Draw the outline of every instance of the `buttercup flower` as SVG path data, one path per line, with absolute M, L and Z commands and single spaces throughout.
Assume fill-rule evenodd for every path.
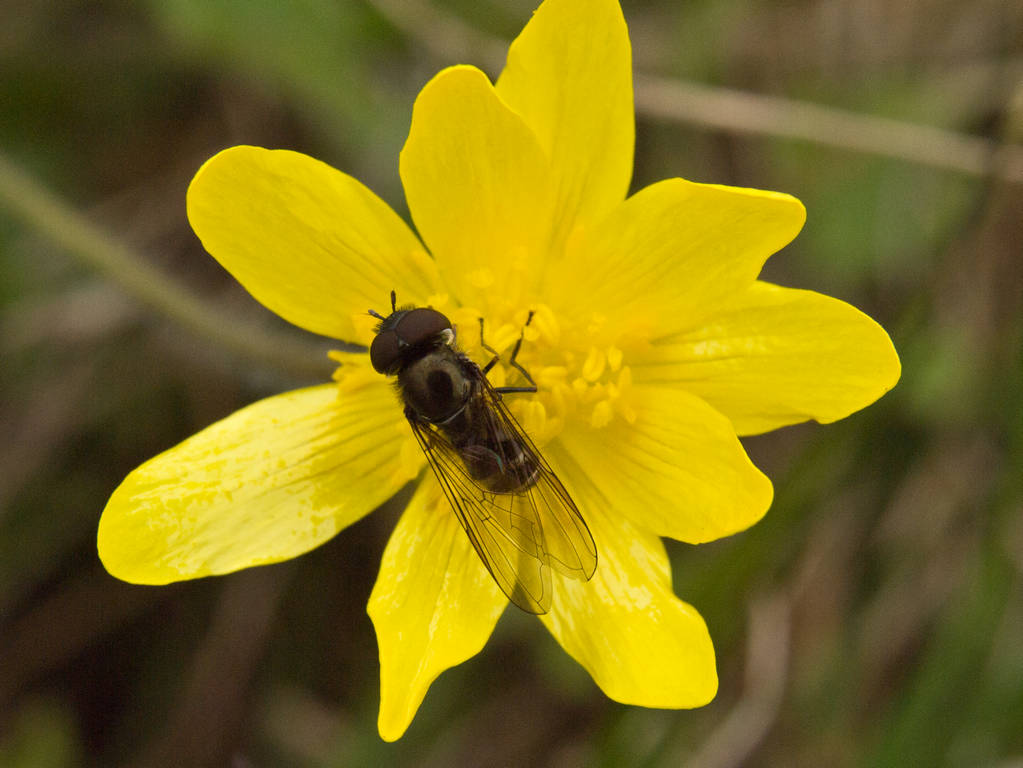
M 901 367 L 884 329 L 842 301 L 757 280 L 764 261 L 794 238 L 805 220 L 804 206 L 790 195 L 669 179 L 628 196 L 634 139 L 630 44 L 616 0 L 546 0 L 514 43 L 496 86 L 473 66 L 450 67 L 431 79 L 417 98 L 399 170 L 418 237 L 388 206 L 353 178 L 302 154 L 243 146 L 222 151 L 201 167 L 187 193 L 188 218 L 206 249 L 267 307 L 308 331 L 368 346 L 376 322 L 366 310 L 388 311 L 392 289 L 401 304 L 435 307 L 455 322 L 460 347 L 480 364 L 491 356 L 480 348 L 478 318 L 484 318 L 488 341 L 505 359 L 488 374 L 496 386 L 521 375 L 506 364 L 508 352 L 524 333 L 519 360 L 537 381 L 539 392 L 504 399 L 566 486 L 590 528 L 599 557 L 590 581 L 554 578 L 553 603 L 541 622 L 613 700 L 650 707 L 693 708 L 713 699 L 717 683 L 712 643 L 700 614 L 674 595 L 662 536 L 697 544 L 741 531 L 756 522 L 771 505 L 772 486 L 747 457 L 737 438 L 806 420 L 835 421 L 871 403 L 896 383 Z M 480 651 L 508 601 L 477 556 L 425 462 L 389 380 L 373 371 L 366 354 L 337 353 L 336 381 L 258 401 L 142 465 L 114 492 L 99 524 L 99 554 L 110 573 L 129 582 L 156 584 L 223 573 L 297 556 L 321 544 L 418 478 L 418 486 L 386 548 L 368 609 L 378 636 L 381 667 L 380 734 L 389 741 L 402 736 L 436 676 Z

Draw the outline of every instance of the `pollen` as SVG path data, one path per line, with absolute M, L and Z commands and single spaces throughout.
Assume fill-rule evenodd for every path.
M 627 363 L 629 344 L 607 338 L 608 325 L 605 316 L 595 313 L 579 318 L 559 317 L 548 305 L 507 302 L 492 303 L 486 312 L 471 306 L 445 306 L 445 312 L 455 327 L 457 347 L 482 368 L 491 363 L 495 350 L 499 357 L 485 374 L 492 387 L 528 387 L 529 381 L 510 363 L 513 350 L 520 344 L 515 362 L 527 371 L 538 389 L 536 393 L 523 392 L 507 393 L 505 402 L 521 425 L 539 447 L 550 442 L 569 424 L 579 424 L 598 431 L 621 419 L 630 424 L 637 419 L 631 369 Z M 334 374 L 341 396 L 368 383 L 379 383 L 379 375 L 372 370 L 366 353 L 334 350 L 328 356 L 339 365 Z M 402 449 L 401 477 L 413 476 L 420 467 L 418 445 L 414 441 Z M 449 296 L 437 294 L 429 299 L 432 307 L 453 303 Z M 605 343 L 594 343 L 595 328 L 601 328 Z M 483 344 L 480 335 L 480 319 L 483 318 Z
M 606 353 L 608 365 L 612 372 L 616 372 L 621 368 L 623 357 L 623 352 L 618 348 L 612 345 L 608 348 Z
M 542 438 L 546 436 L 547 426 L 546 409 L 541 401 L 533 398 L 526 406 L 523 410 L 523 419 L 522 426 L 526 429 L 527 433 L 540 436 Z
M 591 414 L 590 421 L 591 426 L 595 428 L 601 428 L 606 426 L 613 420 L 614 412 L 610 399 L 604 399 L 597 403 L 594 407 Z
M 594 347 L 591 347 L 582 367 L 582 378 L 591 383 L 595 383 L 601 378 L 607 364 L 607 356 L 605 352 Z
M 541 446 L 558 435 L 567 424 L 576 423 L 597 430 L 605 428 L 619 418 L 631 424 L 636 418 L 631 369 L 627 364 L 627 350 L 613 343 L 593 344 L 594 330 L 608 331 L 606 317 L 596 313 L 580 318 L 559 317 L 546 303 L 512 308 L 485 321 L 487 344 L 498 350 L 503 360 L 489 372 L 491 383 L 497 386 L 525 384 L 521 376 L 509 363 L 509 355 L 520 337 L 522 344 L 516 361 L 528 371 L 538 389 L 536 394 L 509 395 L 508 402 L 515 415 L 531 437 Z M 486 352 L 480 360 L 485 362 Z
M 535 330 L 542 342 L 555 347 L 560 343 L 561 329 L 556 316 L 549 306 L 545 304 L 538 304 L 533 307 L 533 317 L 530 328 Z

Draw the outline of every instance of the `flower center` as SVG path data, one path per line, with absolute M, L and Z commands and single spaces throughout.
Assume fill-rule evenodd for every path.
M 444 313 L 455 327 L 457 347 L 483 368 L 494 355 L 481 344 L 480 318 L 483 318 L 483 342 L 500 356 L 486 376 L 494 387 L 528 387 L 528 379 L 511 364 L 516 343 L 523 338 L 515 361 L 530 374 L 537 387 L 537 393 L 507 393 L 503 399 L 532 439 L 541 447 L 553 439 L 572 421 L 596 430 L 607 427 L 620 417 L 630 424 L 635 422 L 636 410 L 628 350 L 635 347 L 636 341 L 625 336 L 615 340 L 607 327 L 606 318 L 596 313 L 582 318 L 559 316 L 545 303 L 517 304 L 494 301 L 484 311 L 471 307 L 452 307 L 446 295 L 431 296 L 428 305 Z M 335 351 L 330 356 L 340 364 L 334 376 L 341 388 L 361 386 L 380 377 L 369 366 L 366 353 Z M 366 338 L 372 339 L 372 329 L 377 321 L 368 315 L 356 318 L 365 328 Z
M 597 342 L 604 319 L 598 315 L 578 320 L 559 317 L 546 304 L 533 304 L 527 307 L 490 308 L 483 321 L 483 340 L 501 356 L 487 375 L 493 386 L 528 386 L 528 380 L 510 364 L 516 343 L 521 336 L 522 342 L 515 361 L 527 371 L 537 385 L 537 394 L 507 394 L 505 401 L 528 434 L 541 446 L 554 438 L 574 419 L 596 429 L 606 427 L 619 415 L 629 423 L 635 422 L 636 413 L 632 400 L 632 375 L 623 349 L 612 343 Z M 480 313 L 468 306 L 447 311 L 457 330 L 457 343 L 474 361 L 483 366 L 494 356 L 482 347 L 479 329 Z M 534 315 L 526 326 L 530 309 Z

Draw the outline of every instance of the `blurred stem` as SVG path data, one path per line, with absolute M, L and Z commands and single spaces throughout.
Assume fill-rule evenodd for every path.
M 691 744 L 681 745 L 673 752 L 655 755 L 656 765 L 685 765 L 689 768 L 737 768 L 750 764 L 756 751 L 768 734 L 779 716 L 790 671 L 792 599 L 781 590 L 771 594 L 757 597 L 750 600 L 743 695 L 695 752 Z
M 822 106 L 818 104 L 636 73 L 634 79 L 636 111 L 646 116 L 741 134 L 758 135 L 797 140 L 978 176 L 991 176 L 1023 184 L 1023 147 L 937 128 Z M 451 13 L 441 10 L 426 0 L 366 0 L 384 18 L 439 59 L 450 61 L 478 61 L 494 73 L 503 68 L 508 43 L 478 30 Z
M 330 371 L 324 347 L 300 342 L 290 335 L 260 329 L 229 314 L 213 309 L 195 295 L 154 268 L 140 255 L 116 240 L 50 192 L 40 183 L 0 153 L 0 204 L 5 205 L 26 223 L 89 267 L 109 278 L 135 299 L 197 336 L 235 354 L 299 377 L 322 377 Z
M 910 123 L 873 115 L 867 115 L 801 101 L 638 74 L 635 79 L 636 110 L 652 117 L 679 121 L 741 134 L 763 135 L 803 141 L 978 176 L 991 176 L 1023 184 L 1023 148 L 935 127 Z

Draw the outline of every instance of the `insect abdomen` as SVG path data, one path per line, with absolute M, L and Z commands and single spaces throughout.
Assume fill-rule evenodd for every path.
M 472 479 L 491 492 L 500 493 L 516 493 L 525 490 L 535 483 L 539 476 L 540 468 L 538 461 L 513 435 L 487 430 L 473 430 L 469 424 L 469 428 L 459 436 L 448 433 Z M 469 408 L 466 414 L 470 423 L 473 418 L 486 418 L 486 414 L 477 409 Z M 482 441 L 478 440 L 479 435 L 486 435 L 489 439 Z

